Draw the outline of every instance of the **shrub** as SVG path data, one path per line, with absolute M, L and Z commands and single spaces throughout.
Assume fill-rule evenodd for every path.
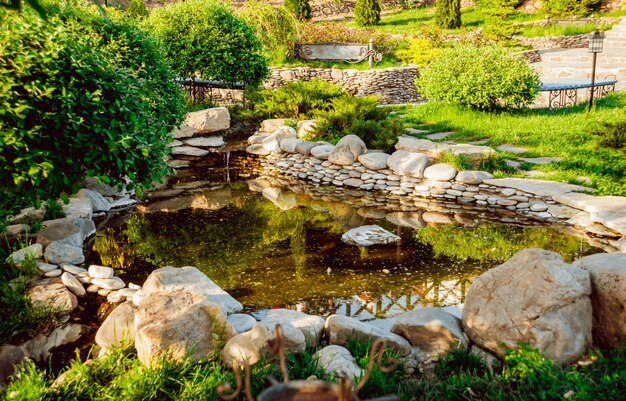
M 235 17 L 230 10 L 216 0 L 190 0 L 182 2 L 174 3 L 162 8 L 155 9 L 146 20 L 147 27 L 161 41 L 165 56 L 180 77 L 193 77 L 197 74 L 206 79 L 214 79 L 232 83 L 240 82 L 253 86 L 259 85 L 268 73 L 267 65 L 259 39 L 255 35 L 253 29 L 241 19 Z
M 520 107 L 531 103 L 538 93 L 539 78 L 537 72 L 532 69 L 522 57 L 508 53 L 506 49 L 484 46 L 480 47 L 468 45 L 462 45 L 446 50 L 443 54 L 424 69 L 418 79 L 418 85 L 423 95 L 430 99 L 437 99 L 460 104 L 464 106 L 484 110 L 494 110 L 497 106 L 514 107 Z
M 599 122 L 597 127 L 590 131 L 592 134 L 597 136 L 597 146 L 602 147 L 616 149 L 620 150 L 626 153 L 626 119 L 622 119 L 620 120 Z
M 381 49 L 391 44 L 391 40 L 382 32 L 356 28 L 351 28 L 344 25 L 333 23 L 304 23 L 299 25 L 299 37 L 298 41 L 301 43 L 316 43 L 337 42 L 368 43 L 370 38 L 374 38 L 374 44 L 377 49 Z
M 395 52 L 396 59 L 409 63 L 416 64 L 421 67 L 424 67 L 440 55 L 444 51 L 439 46 L 439 42 L 431 40 L 419 38 L 412 38 L 406 40 Z
M 299 20 L 308 20 L 312 18 L 312 11 L 308 0 L 285 0 L 284 5 L 287 10 Z
M 437 0 L 436 2 L 435 19 L 437 26 L 446 29 L 451 29 L 460 28 L 461 24 L 460 0 Z
M 545 12 L 552 17 L 569 17 L 574 16 L 579 17 L 583 17 L 587 16 L 600 7 L 601 0 L 545 0 L 542 2 Z
M 482 0 L 480 3 L 481 8 L 487 17 L 485 26 L 482 33 L 486 38 L 497 40 L 508 39 L 516 33 L 516 29 L 510 19 L 513 16 L 518 12 L 515 9 L 519 2 L 515 0 Z
M 354 11 L 355 21 L 359 26 L 370 26 L 377 25 L 380 20 L 381 9 L 380 0 L 356 0 Z
M 281 6 L 276 7 L 271 4 L 258 0 L 246 1 L 244 6 L 239 15 L 246 23 L 255 28 L 256 33 L 272 63 L 279 63 L 284 62 L 286 57 L 293 55 L 296 41 L 297 31 L 296 21 L 292 14 L 287 11 L 285 7 Z
M 143 1 L 144 0 L 131 0 L 129 4 L 127 11 L 126 9 L 126 14 L 131 17 L 139 19 L 147 17 L 149 14 Z
M 155 42 L 128 21 L 103 19 L 94 7 L 68 6 L 60 3 L 49 5 L 51 17 L 46 23 L 25 10 L 22 15 L 0 10 L 0 41 L 3 45 L 0 62 L 0 109 L 0 184 L 4 192 L 0 200 L 0 207 L 29 204 L 40 198 L 55 198 L 76 189 L 86 175 L 98 177 L 107 183 L 120 184 L 130 178 L 129 188 L 146 187 L 159 180 L 169 171 L 165 162 L 170 130 L 181 121 L 184 112 L 181 94 Z

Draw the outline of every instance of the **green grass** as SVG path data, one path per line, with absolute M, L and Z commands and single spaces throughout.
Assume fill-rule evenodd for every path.
M 401 401 L 422 400 L 560 400 L 568 392 L 571 400 L 623 400 L 626 395 L 626 347 L 603 354 L 593 349 L 584 359 L 591 363 L 584 366 L 575 365 L 561 369 L 527 346 L 522 345 L 521 350 L 507 353 L 502 364 L 489 369 L 483 361 L 463 350 L 454 350 L 444 357 L 435 370 L 435 378 L 428 378 L 419 374 L 407 376 L 400 370 L 390 373 L 375 372 L 359 395 L 364 399 L 378 395 L 396 393 Z M 30 363 L 25 366 L 13 382 L 6 387 L 0 397 L 7 400 L 199 400 L 218 401 L 216 387 L 223 382 L 233 383 L 233 374 L 214 358 L 199 363 L 163 361 L 150 368 L 142 366 L 132 348 L 114 350 L 104 357 L 93 360 L 87 365 L 77 358 L 63 373 L 63 379 L 55 381 L 55 377 L 35 367 Z M 322 373 L 311 360 L 312 350 L 299 355 L 287 354 L 290 379 L 305 379 L 311 374 L 321 377 Z M 263 390 L 263 376 L 270 375 L 280 379 L 276 364 L 263 361 L 251 368 L 252 395 L 256 396 Z M 360 366 L 367 364 L 367 344 L 348 344 Z M 244 400 L 241 394 L 236 400 Z
M 546 27 L 538 26 L 539 25 L 525 26 L 519 33 L 519 35 L 527 37 L 558 36 L 569 36 L 589 33 L 594 31 L 597 27 L 599 30 L 604 31 L 611 29 L 612 25 L 604 23 L 598 26 L 592 23 L 581 25 L 575 25 L 571 24 L 565 25 L 550 25 Z
M 590 114 L 585 103 L 570 107 L 555 109 L 529 109 L 505 111 L 497 113 L 480 112 L 462 108 L 455 105 L 432 102 L 405 108 L 405 125 L 433 132 L 453 131 L 457 133 L 446 138 L 459 142 L 468 142 L 483 139 L 489 139 L 488 145 L 493 147 L 506 143 L 527 148 L 527 152 L 523 155 L 528 157 L 545 156 L 559 157 L 564 160 L 560 163 L 541 166 L 534 168 L 556 173 L 545 178 L 549 179 L 570 181 L 579 176 L 590 177 L 599 194 L 626 195 L 626 154 L 621 150 L 599 146 L 600 138 L 590 133 L 604 121 L 622 121 L 626 113 L 626 93 L 615 93 L 597 101 L 595 108 Z M 518 155 L 504 155 L 513 158 Z

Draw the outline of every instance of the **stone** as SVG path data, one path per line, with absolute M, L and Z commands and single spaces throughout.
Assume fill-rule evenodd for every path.
M 426 223 L 437 224 L 448 224 L 453 222 L 453 218 L 450 216 L 444 213 L 438 212 L 425 212 L 422 214 L 422 218 Z
M 117 304 L 122 302 L 126 300 L 127 297 L 120 293 L 121 289 L 119 290 L 114 290 L 107 294 L 106 299 L 107 297 L 107 302 L 113 304 Z
M 67 204 L 61 203 L 62 209 L 64 214 L 67 219 L 72 220 L 78 218 L 86 219 L 87 220 L 91 220 L 93 216 L 93 209 L 91 200 L 87 198 L 71 198 Z
M 311 155 L 316 158 L 322 160 L 327 160 L 335 148 L 335 146 L 331 145 L 320 145 L 311 149 Z
M 417 178 L 423 178 L 423 173 L 428 163 L 428 157 L 424 154 L 411 152 L 404 150 L 398 150 L 389 156 L 387 163 L 390 169 L 397 174 Z
M 219 147 L 224 146 L 225 142 L 222 136 L 210 136 L 208 137 L 198 137 L 184 140 L 183 143 L 188 146 L 204 148 L 208 147 L 210 148 L 215 147 Z
M 363 180 L 362 180 L 358 178 L 349 178 L 344 181 L 344 185 L 349 187 L 358 188 L 364 184 Z
M 56 265 L 43 262 L 43 261 L 38 260 L 36 261 L 38 269 L 42 272 L 45 273 L 58 269 L 58 266 Z
M 54 349 L 64 345 L 74 343 L 80 338 L 84 331 L 83 325 L 71 323 L 55 328 L 48 336 L 40 334 L 26 343 L 22 345 L 28 356 L 30 358 L 37 362 L 44 361 L 48 361 L 51 355 L 51 351 Z
M 493 175 L 487 172 L 481 171 L 477 171 L 465 170 L 461 171 L 456 175 L 455 180 L 462 183 L 466 184 L 475 185 L 481 184 L 485 179 L 493 179 L 494 177 Z
M 208 150 L 198 148 L 190 146 L 180 146 L 172 149 L 171 155 L 175 155 L 190 156 L 196 157 L 200 157 L 205 156 L 209 154 Z
M 335 146 L 334 150 L 331 153 L 328 158 L 329 161 L 335 164 L 345 166 L 350 165 L 357 161 L 359 156 L 367 152 L 367 148 L 362 139 L 355 135 L 346 135 L 339 140 Z
M 0 235 L 5 236 L 10 239 L 16 238 L 27 234 L 31 231 L 31 227 L 29 225 L 21 223 L 22 224 L 13 224 L 6 227 L 4 233 L 0 233 Z
M 342 235 L 342 241 L 350 245 L 359 246 L 369 246 L 383 244 L 388 244 L 398 242 L 401 238 L 377 225 L 367 225 L 351 229 Z
M 62 266 L 61 264 L 61 269 L 66 272 L 70 273 L 74 275 L 79 275 L 77 274 L 88 272 L 87 269 L 70 264 L 63 264 Z
M 501 178 L 499 179 L 485 179 L 482 183 L 489 185 L 500 187 L 504 187 L 513 188 L 520 191 L 543 197 L 552 197 L 571 192 L 592 191 L 592 189 L 576 185 L 565 183 L 549 181 L 515 178 Z
M 528 150 L 527 148 L 514 146 L 514 145 L 507 144 L 503 144 L 496 147 L 496 151 L 497 150 L 501 152 L 506 152 L 515 154 L 519 154 L 527 152 Z
M 82 284 L 78 279 L 68 272 L 64 272 L 61 276 L 61 280 L 64 285 L 73 293 L 77 296 L 82 296 L 86 295 L 86 291 Z
M 296 144 L 296 151 L 301 154 L 306 156 L 310 155 L 312 149 L 320 145 L 316 142 L 304 141 L 300 141 L 300 142 Z
M 33 244 L 10 254 L 6 260 L 6 262 L 16 267 L 20 268 L 26 259 L 30 259 L 34 260 L 39 259 L 43 256 L 43 248 L 41 244 Z
M 303 120 L 298 122 L 297 127 L 298 125 L 297 134 L 298 138 L 303 138 L 307 137 L 315 131 L 316 125 L 316 120 Z
M 281 151 L 278 140 L 277 139 L 277 135 L 278 134 L 274 133 L 265 138 L 261 143 L 261 146 L 267 151 L 273 153 L 278 153 Z M 256 145 L 252 145 L 248 148 L 255 146 Z
M 271 321 L 263 321 L 256 324 L 250 331 L 234 336 L 227 342 L 222 351 L 222 361 L 228 366 L 240 366 L 245 363 L 251 365 L 256 363 L 263 357 L 268 355 L 270 350 L 270 342 L 275 341 L 276 337 L 276 323 Z M 288 322 L 281 323 L 282 335 L 282 346 L 285 352 L 300 352 L 304 351 L 306 345 L 305 338 L 301 331 L 297 329 Z
M 298 152 L 295 147 L 302 141 L 301 139 L 293 138 L 287 138 L 282 141 L 281 142 L 279 146 L 282 151 L 293 154 Z
M 386 346 L 396 351 L 403 357 L 411 354 L 412 348 L 409 342 L 402 337 L 396 334 L 385 331 L 379 328 L 346 316 L 332 315 L 326 319 L 325 330 L 329 344 L 346 346 L 349 339 L 352 339 L 372 342 L 379 338 L 387 342 Z
M 261 122 L 260 129 L 261 132 L 269 133 L 273 133 L 274 132 L 279 128 L 285 125 L 285 123 L 287 119 L 281 119 L 283 118 L 279 119 L 268 119 Z
M 585 211 L 589 214 L 592 221 L 603 225 L 619 233 L 623 236 L 626 236 L 626 197 L 610 196 L 605 196 L 597 197 L 584 194 L 568 193 L 557 195 L 552 198 L 558 202 Z
M 196 129 L 183 124 L 178 129 L 174 130 L 171 134 L 174 139 L 180 139 L 193 137 L 198 131 Z
M 259 144 L 266 138 L 267 138 L 268 134 L 256 134 L 254 135 L 253 135 L 248 138 L 248 142 L 250 145 Z
M 291 324 L 297 329 L 301 331 L 305 338 L 306 343 L 308 347 L 317 347 L 323 333 L 325 321 L 322 317 L 287 309 L 273 309 L 268 312 L 263 320 L 264 321 L 277 323 L 283 325 L 287 323 Z
M 114 271 L 111 267 L 96 265 L 90 265 L 88 269 L 89 276 L 93 278 L 101 278 L 105 279 L 112 278 L 114 275 Z
M 430 140 L 438 140 L 445 139 L 449 136 L 456 133 L 457 132 L 436 132 L 438 133 L 434 133 L 426 135 L 425 138 L 429 139 Z
M 273 203 L 279 208 L 284 211 L 292 209 L 297 207 L 298 205 L 297 201 L 293 192 L 283 191 L 277 188 L 269 187 L 262 190 L 262 195 Z
M 45 278 L 46 277 L 58 277 L 62 275 L 63 273 L 64 272 L 60 269 L 55 269 L 44 273 Z
M 561 256 L 555 253 L 539 249 L 525 249 L 520 251 L 505 263 L 484 273 L 474 280 L 467 293 L 462 317 L 463 329 L 473 343 L 501 357 L 505 354 L 505 347 L 515 350 L 520 342 L 528 343 L 532 347 L 537 349 L 560 366 L 574 362 L 585 352 L 591 343 L 592 309 L 589 297 L 591 290 L 589 273 L 579 268 L 565 264 Z
M 86 289 L 86 292 L 89 293 L 97 293 L 100 289 L 101 288 L 94 284 L 90 284 Z
M 357 364 L 355 359 L 347 348 L 337 345 L 329 345 L 316 352 L 313 356 L 313 359 L 317 361 L 318 367 L 322 368 L 327 375 L 332 375 L 333 378 L 347 377 L 354 383 L 358 382 L 358 379 L 362 376 L 364 372 Z
M 544 204 L 540 203 L 531 203 L 530 208 L 531 211 L 536 212 L 543 212 L 548 210 L 548 206 Z
M 427 308 L 415 309 L 397 316 L 394 318 L 391 332 L 399 335 L 407 339 L 413 347 L 417 347 L 420 351 L 424 352 L 433 358 L 438 358 L 444 355 L 453 348 L 460 347 L 466 349 L 468 346 L 468 342 L 463 333 L 460 319 L 440 308 L 428 307 Z
M 183 142 L 179 140 L 174 140 L 167 145 L 167 146 L 171 148 L 176 147 L 182 146 L 183 144 Z
M 626 253 L 601 253 L 584 257 L 573 263 L 573 266 L 589 271 L 591 282 L 591 300 L 593 312 L 593 334 L 595 342 L 603 347 L 618 348 L 626 339 Z
M 91 283 L 103 289 L 112 290 L 117 290 L 125 287 L 124 281 L 120 278 L 115 276 L 111 278 L 93 278 Z
M 28 296 L 34 306 L 41 306 L 53 308 L 57 314 L 69 314 L 79 305 L 76 297 L 63 283 L 56 281 L 54 281 L 59 279 L 46 279 L 38 282 L 33 286 L 28 289 Z
M 93 212 L 108 212 L 111 207 L 108 201 L 104 196 L 97 192 L 86 188 L 83 188 L 74 195 L 77 198 L 85 198 L 91 200 L 92 208 Z
M 112 347 L 134 342 L 136 332 L 134 323 L 136 308 L 132 302 L 124 302 L 118 306 L 110 313 L 96 332 L 95 341 L 105 352 Z
M 386 213 L 385 217 L 389 222 L 398 226 L 407 227 L 416 229 L 420 229 L 425 227 L 426 225 L 422 218 L 421 213 L 417 212 L 391 212 L 393 213 Z
M 187 114 L 184 124 L 194 129 L 199 133 L 211 133 L 225 130 L 230 128 L 230 115 L 228 109 L 224 107 L 217 107 L 188 113 Z
M 448 181 L 453 179 L 457 174 L 456 168 L 451 165 L 443 163 L 439 163 L 430 166 L 425 169 L 423 173 L 424 178 L 435 181 Z
M 80 264 L 84 262 L 85 258 L 82 247 L 78 247 L 55 241 L 47 246 L 44 253 L 44 258 L 48 263 L 60 265 L 61 264 Z
M 82 247 L 85 239 L 95 234 L 96 228 L 93 220 L 89 220 L 81 218 L 70 219 L 66 218 L 62 218 L 44 222 L 42 228 L 37 235 L 37 243 L 39 243 L 45 248 L 52 242 L 56 241 L 77 247 Z
M 205 299 L 209 302 L 217 304 L 221 307 L 225 314 L 235 313 L 241 311 L 244 307 L 236 300 L 195 267 L 189 266 L 178 268 L 170 266 L 167 266 L 153 271 L 146 280 L 142 288 L 144 295 L 159 293 L 172 294 L 178 292 L 186 292 L 193 293 L 195 298 L 201 299 Z
M 108 296 L 112 291 L 111 289 L 107 289 L 98 287 L 98 289 L 97 294 L 104 297 L 108 297 Z M 93 285 L 95 285 L 94 283 Z
M 537 164 L 542 165 L 544 164 L 557 163 L 563 160 L 562 159 L 557 157 L 538 157 L 534 158 L 520 158 L 521 161 L 532 164 Z
M 255 318 L 249 315 L 240 313 L 236 313 L 228 316 L 227 321 L 236 333 L 240 334 L 251 330 L 257 322 Z
M 42 221 L 44 217 L 45 213 L 45 207 L 41 206 L 38 210 L 32 207 L 22 209 L 18 215 L 13 216 L 8 220 L 12 224 L 30 224 Z
M 4 387 L 4 385 L 8 383 L 10 378 L 16 373 L 25 361 L 26 355 L 23 349 L 19 346 L 8 344 L 0 346 L 0 392 Z
M 496 356 L 489 352 L 475 345 L 472 345 L 469 352 L 483 361 L 487 367 L 492 368 L 500 364 L 499 360 Z
M 491 154 L 495 152 L 492 148 L 485 146 L 479 146 L 467 144 L 451 144 L 438 142 L 436 143 L 426 139 L 422 139 L 406 136 L 400 136 L 395 146 L 396 150 L 405 150 L 407 151 L 426 154 L 430 158 L 439 159 L 443 153 L 451 153 L 455 155 L 460 155 L 464 156 L 472 161 L 477 161 L 486 154 Z
M 358 156 L 358 161 L 363 164 L 365 168 L 376 171 L 387 168 L 387 160 L 390 155 L 385 153 L 379 152 L 374 153 L 368 153 Z

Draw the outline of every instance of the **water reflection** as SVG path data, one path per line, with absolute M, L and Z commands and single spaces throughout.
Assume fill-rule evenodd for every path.
M 127 281 L 141 282 L 155 268 L 167 265 L 179 266 L 190 265 L 196 266 L 246 306 L 247 310 L 256 312 L 275 307 L 287 307 L 321 315 L 337 313 L 365 320 L 388 317 L 422 306 L 457 306 L 463 303 L 466 290 L 476 276 L 507 259 L 520 249 L 527 247 L 540 247 L 556 251 L 569 261 L 596 250 L 579 238 L 560 233 L 545 227 L 523 227 L 491 223 L 495 217 L 467 210 L 456 210 L 454 214 L 435 211 L 386 209 L 372 200 L 355 193 L 350 201 L 338 201 L 329 194 L 315 196 L 278 187 L 257 187 L 258 181 L 248 185 L 242 182 L 208 188 L 189 185 L 185 192 L 174 198 L 152 197 L 152 201 L 139 208 L 122 228 L 104 230 L 97 239 L 95 248 L 102 262 L 124 270 Z M 398 244 L 371 247 L 366 251 L 341 243 L 340 236 L 346 230 L 363 224 L 378 224 L 400 236 L 402 240 Z

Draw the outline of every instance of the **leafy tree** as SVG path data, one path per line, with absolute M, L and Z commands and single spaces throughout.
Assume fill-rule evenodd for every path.
M 129 4 L 127 11 L 126 9 L 126 14 L 131 17 L 139 19 L 147 17 L 149 14 L 147 9 L 143 1 L 144 0 L 131 0 Z
M 309 0 L 285 0 L 284 5 L 286 9 L 290 12 L 299 20 L 308 20 L 312 18 L 312 12 Z
M 435 19 L 438 26 L 445 29 L 453 29 L 461 27 L 461 14 L 460 9 L 461 7 L 460 0 L 437 0 L 436 3 Z
M 174 3 L 162 8 L 154 10 L 146 20 L 146 26 L 161 42 L 166 58 L 180 77 L 194 77 L 198 74 L 205 79 L 214 79 L 232 83 L 240 82 L 253 86 L 259 85 L 268 74 L 267 64 L 260 41 L 255 35 L 252 27 L 237 17 L 223 4 L 214 0 L 189 0 L 184 2 Z
M 446 101 L 477 109 L 492 110 L 500 106 L 517 107 L 530 104 L 538 93 L 539 79 L 537 72 L 520 56 L 512 54 L 507 50 L 499 47 L 461 45 L 447 50 L 438 58 L 422 70 L 418 83 L 421 93 L 430 99 Z
M 161 179 L 168 171 L 164 158 L 168 151 L 169 131 L 181 121 L 184 114 L 181 91 L 173 81 L 174 77 L 155 41 L 129 22 L 115 19 L 105 20 L 93 7 L 49 3 L 50 14 L 47 22 L 35 16 L 31 10 L 17 13 L 0 9 L 0 41 L 3 45 L 0 60 L 0 162 L 0 185 L 3 189 L 0 207 L 18 206 L 34 202 L 40 198 L 53 198 L 73 192 L 86 175 L 98 177 L 107 183 L 120 184 L 130 179 L 129 187 L 146 187 Z
M 371 26 L 376 25 L 380 21 L 381 7 L 380 0 L 356 0 L 354 11 L 355 19 L 356 23 L 361 26 Z

